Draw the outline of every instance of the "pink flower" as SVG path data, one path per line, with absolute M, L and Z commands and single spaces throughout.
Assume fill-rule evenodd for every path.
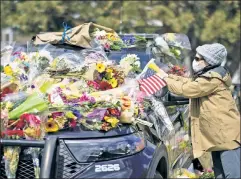
M 87 94 L 85 93 L 82 94 L 84 95 L 79 98 L 80 103 L 86 102 L 95 103 L 95 99 L 92 97 L 87 96 Z
M 213 171 L 213 170 L 209 168 L 210 169 L 207 169 L 208 174 L 209 173 L 212 173 Z
M 6 136 L 4 135 L 8 136 L 17 135 L 21 137 L 24 135 L 23 130 L 7 130 L 3 132 L 2 131 L 2 136 Z
M 24 113 L 26 114 L 22 114 L 20 117 L 21 122 L 22 121 L 26 121 L 30 126 L 35 127 L 39 125 L 40 125 L 41 121 L 38 116 L 32 115 L 34 114 L 30 114 Z
M 105 49 L 110 49 L 110 45 L 107 43 L 105 43 L 104 46 Z
M 89 81 L 87 82 L 88 86 L 89 86 L 93 87 L 98 90 L 100 86 L 97 82 L 93 81 Z
M 137 101 L 140 103 L 142 103 L 146 95 L 147 94 L 141 91 L 140 91 L 138 92 L 137 93 Z
M 70 127 L 76 127 L 77 123 L 74 119 L 71 119 L 70 124 L 69 122 Z
M 1 110 L 1 119 L 5 119 L 8 118 L 8 110 L 4 109 L 5 110 Z
M 54 112 L 53 111 L 52 116 L 54 120 L 55 118 L 63 116 L 65 114 L 62 112 Z

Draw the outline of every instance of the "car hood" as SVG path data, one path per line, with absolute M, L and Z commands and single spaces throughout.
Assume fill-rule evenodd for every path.
M 73 129 L 69 130 L 65 130 L 54 133 L 50 133 L 45 137 L 48 138 L 48 136 L 56 136 L 57 138 L 64 139 L 82 139 L 101 138 L 116 137 L 120 136 L 127 135 L 134 133 L 138 131 L 137 127 L 132 125 L 123 125 L 123 126 L 113 129 L 107 132 L 98 131 L 84 130 L 80 127 L 77 127 Z

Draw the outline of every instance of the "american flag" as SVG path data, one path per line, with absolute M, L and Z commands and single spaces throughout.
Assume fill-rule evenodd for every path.
M 148 95 L 151 95 L 155 93 L 161 89 L 166 86 L 166 82 L 159 77 L 154 70 L 153 70 L 149 68 L 148 68 L 143 78 L 139 80 L 138 81 L 140 86 L 140 90 L 144 92 Z

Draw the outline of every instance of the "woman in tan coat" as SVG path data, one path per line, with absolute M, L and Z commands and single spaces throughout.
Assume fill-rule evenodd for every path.
M 214 170 L 216 178 L 240 178 L 240 116 L 238 110 L 230 92 L 229 88 L 231 85 L 231 78 L 227 70 L 220 65 L 227 55 L 226 49 L 223 45 L 215 43 L 217 44 L 208 44 L 200 46 L 196 49 L 197 53 L 193 62 L 194 78 L 190 79 L 173 75 L 168 75 L 162 70 L 158 75 L 167 82 L 168 87 L 171 92 L 184 97 L 190 98 L 190 105 L 191 127 L 193 153 L 195 158 L 199 158 L 206 152 L 211 152 L 214 166 Z

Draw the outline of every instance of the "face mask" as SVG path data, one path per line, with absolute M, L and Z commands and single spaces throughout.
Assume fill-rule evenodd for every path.
M 193 67 L 194 72 L 197 72 L 205 68 L 206 64 L 205 66 L 204 61 L 199 61 L 193 60 L 192 65 L 192 69 Z

